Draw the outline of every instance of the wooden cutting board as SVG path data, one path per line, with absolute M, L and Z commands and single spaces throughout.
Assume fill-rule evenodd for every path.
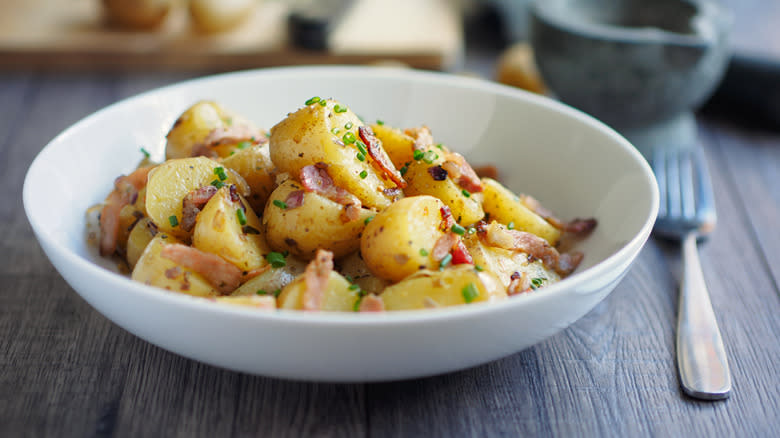
M 287 21 L 289 3 L 279 0 L 259 1 L 252 14 L 237 28 L 224 34 L 204 35 L 192 27 L 186 7 L 182 4 L 173 9 L 162 26 L 154 31 L 138 32 L 111 28 L 104 21 L 100 0 L 1 0 L 0 5 L 0 70 L 24 70 L 33 69 L 87 71 L 170 70 L 174 71 L 205 70 L 221 71 L 278 65 L 310 64 L 367 63 L 382 61 L 399 61 L 416 68 L 435 69 L 449 69 L 460 59 L 463 48 L 462 28 L 457 10 L 446 0 L 357 0 L 330 35 L 327 51 L 313 51 L 294 47 L 288 42 Z

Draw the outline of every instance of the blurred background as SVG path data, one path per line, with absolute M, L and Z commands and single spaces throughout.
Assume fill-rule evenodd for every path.
M 479 76 L 537 92 L 548 93 L 535 65 L 529 38 L 528 0 L 85 0 L 1 0 L 0 5 L 0 71 L 179 72 L 194 75 L 280 65 L 325 64 L 371 64 L 394 65 Z M 734 55 L 724 78 L 707 107 L 738 117 L 780 123 L 780 0 L 724 0 L 718 1 L 733 13 L 734 23 L 731 44 Z M 610 2 L 589 2 L 596 5 Z

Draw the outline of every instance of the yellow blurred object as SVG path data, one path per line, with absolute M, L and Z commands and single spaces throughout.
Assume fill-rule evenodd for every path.
M 189 11 L 194 24 L 197 29 L 209 33 L 215 33 L 227 31 L 236 27 L 244 21 L 249 16 L 257 4 L 257 0 L 190 0 Z
M 117 26 L 132 29 L 144 30 L 156 28 L 165 20 L 175 0 L 102 0 L 103 8 L 110 24 Z
M 533 51 L 529 44 L 525 43 L 517 43 L 505 50 L 499 59 L 497 65 L 496 76 L 496 80 L 501 83 L 524 89 L 539 94 L 545 94 L 547 89 L 537 68 L 534 58 Z

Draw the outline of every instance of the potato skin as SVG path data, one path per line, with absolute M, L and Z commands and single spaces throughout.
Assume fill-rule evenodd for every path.
M 217 191 L 198 214 L 192 237 L 192 246 L 203 251 L 218 255 L 243 271 L 247 272 L 265 266 L 267 262 L 264 257 L 271 251 L 264 238 L 260 220 L 242 198 L 237 202 L 232 202 L 229 187 L 225 186 Z M 246 223 L 242 225 L 239 221 L 238 212 L 243 204 Z
M 350 289 L 350 283 L 342 276 L 335 271 L 331 271 L 328 280 L 327 288 L 322 297 L 320 311 L 334 311 L 349 312 L 354 311 L 354 306 L 359 296 L 359 290 L 356 288 Z M 304 276 L 299 276 L 296 280 L 285 287 L 282 291 L 277 300 L 279 309 L 303 310 L 303 297 L 306 286 Z
M 506 225 L 513 221 L 514 229 L 529 232 L 547 240 L 553 246 L 557 245 L 561 235 L 560 231 L 534 212 L 526 207 L 514 193 L 493 179 L 487 178 L 482 178 L 482 183 L 484 188 L 482 205 L 485 212 L 490 215 L 491 220 L 495 220 L 500 223 Z
M 501 300 L 506 298 L 506 289 L 489 273 L 476 271 L 472 265 L 458 265 L 441 271 L 424 270 L 417 273 L 392 286 L 385 289 L 381 296 L 387 311 L 422 309 L 467 304 L 462 290 L 472 284 L 479 293 L 470 303 Z
M 393 282 L 398 281 L 422 269 L 438 267 L 438 262 L 434 261 L 431 254 L 436 241 L 443 235 L 441 208 L 445 206 L 440 200 L 431 196 L 418 196 L 401 199 L 377 214 L 364 230 L 360 245 L 361 254 L 365 263 L 376 276 Z
M 484 212 L 481 203 L 482 193 L 472 193 L 468 196 L 464 195 L 463 190 L 448 176 L 442 180 L 435 180 L 429 169 L 436 166 L 440 166 L 445 160 L 445 151 L 432 146 L 426 152 L 432 157 L 437 157 L 429 163 L 423 160 L 414 160 L 408 165 L 408 169 L 404 176 L 408 183 L 408 187 L 403 191 L 407 196 L 428 195 L 436 197 L 449 207 L 456 222 L 464 226 L 469 226 L 484 218 Z
M 193 156 L 193 147 L 197 144 L 204 142 L 211 132 L 219 128 L 226 129 L 231 126 L 238 125 L 245 125 L 255 129 L 251 123 L 239 115 L 225 108 L 213 101 L 204 100 L 194 104 L 182 113 L 177 119 L 166 136 L 166 159 L 186 158 Z M 235 150 L 235 145 L 227 144 L 213 148 L 219 157 L 226 157 Z
M 307 264 L 291 256 L 287 256 L 285 266 L 276 268 L 271 268 L 260 275 L 247 281 L 230 294 L 233 296 L 244 296 L 257 295 L 259 291 L 263 291 L 267 294 L 273 294 L 278 290 L 282 289 L 293 281 L 304 272 Z
M 560 280 L 560 276 L 553 270 L 546 268 L 539 259 L 529 263 L 527 254 L 496 247 L 486 246 L 475 233 L 464 237 L 463 241 L 473 260 L 474 264 L 493 274 L 504 287 L 508 287 L 511 281 L 511 277 L 514 272 L 525 273 L 531 278 L 541 278 L 545 280 L 545 284 L 551 284 Z
M 180 223 L 182 219 L 182 199 L 193 190 L 209 184 L 217 178 L 214 172 L 215 167 L 224 167 L 216 161 L 203 157 L 193 157 L 180 159 L 168 160 L 151 171 L 148 178 L 145 204 L 148 215 L 161 231 L 175 236 L 181 239 L 189 239 L 190 233 L 184 230 L 180 226 L 171 224 L 170 216 L 176 216 L 176 220 Z M 246 194 L 250 191 L 247 184 L 240 176 L 234 172 L 226 170 L 227 180 L 223 183 L 236 185 L 240 194 Z
M 145 218 L 139 219 L 133 227 L 130 233 L 127 241 L 126 258 L 129 267 L 132 271 L 137 263 L 146 247 L 152 240 L 156 233 L 156 228 L 149 218 Z
M 160 253 L 163 247 L 168 244 L 181 242 L 174 237 L 160 233 L 152 239 L 143 252 L 131 274 L 131 278 L 135 281 L 169 290 L 185 293 L 190 295 L 206 297 L 217 296 L 219 292 L 198 273 L 182 266 L 167 258 L 162 257 Z
M 379 295 L 390 282 L 374 275 L 368 267 L 362 258 L 359 251 L 356 251 L 351 254 L 340 259 L 337 263 L 338 271 L 347 278 L 351 278 L 354 284 L 357 284 L 363 291 Z
M 221 161 L 224 166 L 233 170 L 243 178 L 247 183 L 251 191 L 247 199 L 253 210 L 257 212 L 262 212 L 269 196 L 276 186 L 275 177 L 275 167 L 270 157 L 269 147 L 266 145 L 258 145 L 238 150 L 233 154 L 225 158 Z
M 391 197 L 383 193 L 384 189 L 394 188 L 395 184 L 381 176 L 370 162 L 371 158 L 363 155 L 364 161 L 357 158 L 360 153 L 357 143 L 345 144 L 344 137 L 349 133 L 359 140 L 358 128 L 364 125 L 351 110 L 336 112 L 335 107 L 346 108 L 346 106 L 327 99 L 325 107 L 316 102 L 306 106 L 291 114 L 271 129 L 270 146 L 270 155 L 279 172 L 286 172 L 297 179 L 303 167 L 321 162 L 328 164 L 328 173 L 337 186 L 345 189 L 359 198 L 364 206 L 376 209 L 383 209 L 393 201 Z M 360 178 L 361 172 L 365 172 L 366 178 Z

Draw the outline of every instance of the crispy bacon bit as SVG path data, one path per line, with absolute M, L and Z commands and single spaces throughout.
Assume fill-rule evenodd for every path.
M 521 274 L 516 271 L 510 276 L 510 282 L 507 288 L 508 295 L 515 295 L 520 293 L 527 292 L 531 290 L 531 281 L 529 277 L 525 271 Z
M 272 267 L 269 263 L 268 265 L 242 273 L 243 274 L 243 278 L 242 282 L 245 282 L 251 279 L 261 275 L 271 269 Z
M 455 223 L 454 219 L 452 215 L 451 211 L 447 205 L 440 208 L 440 214 L 442 218 L 441 229 L 446 230 L 450 230 Z
M 358 220 L 360 217 L 360 213 L 361 207 L 354 204 L 349 204 L 344 207 L 343 213 L 342 211 L 341 218 L 342 222 L 346 223 Z
M 460 241 L 459 236 L 451 232 L 447 232 L 441 237 L 435 243 L 431 253 L 432 259 L 438 262 L 442 260 L 452 249 Z
M 523 194 L 520 197 L 521 202 L 527 207 L 543 218 L 554 227 L 560 230 L 564 231 L 573 235 L 577 238 L 583 238 L 589 235 L 597 226 L 597 220 L 593 218 L 583 219 L 577 218 L 569 222 L 565 222 L 555 217 L 551 210 L 546 208 L 536 199 L 531 196 Z
M 173 279 L 181 275 L 182 271 L 180 267 L 179 266 L 175 266 L 173 267 L 165 270 L 164 274 L 166 278 L 171 279 Z
M 456 244 L 452 249 L 452 265 L 469 264 L 473 265 L 474 263 L 473 259 L 467 249 L 465 245 L 460 238 L 459 238 Z
M 581 238 L 587 236 L 596 228 L 597 224 L 597 220 L 593 218 L 584 219 L 580 218 L 576 218 L 564 224 L 564 229 L 567 233 L 571 233 Z
M 216 194 L 218 190 L 215 186 L 207 185 L 198 188 L 192 191 L 185 196 L 182 201 L 182 218 L 180 226 L 185 231 L 189 232 L 194 228 L 198 214 L 208 201 Z
M 369 126 L 362 126 L 358 128 L 359 136 L 365 144 L 369 155 L 379 167 L 381 171 L 401 189 L 405 188 L 407 184 L 400 173 L 395 167 L 386 152 L 383 148 L 380 140 L 374 134 L 372 130 Z
M 193 270 L 201 275 L 214 287 L 222 294 L 226 294 L 233 291 L 240 285 L 243 274 L 239 268 L 216 255 L 196 249 L 196 248 L 180 244 L 167 244 L 162 249 L 160 253 L 161 257 L 167 258 L 184 267 Z
M 239 197 L 237 188 L 235 185 L 231 184 L 228 189 L 231 202 L 240 202 L 240 197 Z M 242 203 L 241 207 L 245 210 L 245 208 Z
M 201 156 L 216 157 L 217 155 L 213 148 L 223 145 L 236 144 L 243 141 L 248 141 L 255 145 L 266 143 L 268 140 L 262 131 L 247 125 L 241 124 L 224 127 L 214 128 L 206 137 L 203 141 L 194 145 L 191 154 L 193 156 Z
M 497 167 L 493 165 L 480 165 L 473 168 L 476 174 L 481 178 L 490 178 L 495 180 L 499 180 L 499 175 Z
M 367 295 L 362 298 L 359 307 L 359 312 L 383 312 L 385 309 L 383 300 L 378 296 L 372 293 Z
M 333 269 L 333 253 L 327 250 L 319 249 L 316 254 L 314 259 L 307 265 L 303 275 L 304 277 L 305 289 L 303 293 L 303 310 L 314 311 L 319 311 L 321 307 L 322 298 L 326 290 L 330 275 Z
M 435 181 L 445 181 L 448 175 L 448 171 L 444 169 L 440 164 L 436 166 L 432 166 L 428 168 L 428 172 Z
M 149 173 L 153 167 L 143 167 L 138 169 L 126 176 L 122 175 L 115 180 L 114 186 L 114 190 L 109 194 L 101 211 L 99 224 L 101 232 L 100 238 L 99 251 L 102 256 L 108 256 L 112 254 L 116 251 L 119 228 L 119 217 L 121 209 L 126 205 L 130 204 L 137 199 L 138 192 L 146 186 L 147 178 Z
M 357 206 L 361 206 L 359 199 L 344 189 L 336 186 L 333 180 L 327 171 L 328 165 L 321 162 L 314 165 L 304 166 L 300 172 L 300 179 L 304 188 L 308 191 L 315 192 L 332 200 L 343 205 L 354 204 Z
M 291 209 L 299 207 L 303 205 L 304 199 L 304 190 L 296 190 L 289 193 L 287 197 L 284 202 L 287 206 L 287 209 Z
M 434 140 L 432 134 L 430 130 L 426 125 L 421 127 L 407 129 L 403 132 L 408 135 L 414 139 L 413 150 L 421 150 L 423 151 L 434 144 Z
M 584 258 L 584 254 L 580 252 L 570 252 L 561 254 L 559 260 L 558 265 L 556 268 L 556 272 L 562 276 L 566 276 L 572 273 L 579 265 Z
M 472 193 L 484 191 L 481 181 L 474 170 L 465 159 L 463 156 L 455 152 L 450 152 L 442 167 L 450 173 L 450 177 L 459 185 L 463 188 Z

